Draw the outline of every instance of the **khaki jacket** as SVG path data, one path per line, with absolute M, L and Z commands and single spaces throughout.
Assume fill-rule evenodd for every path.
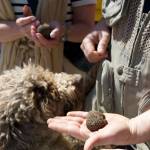
M 143 14 L 142 10 L 144 5 L 144 0 L 119 0 L 115 1 L 109 0 L 103 0 L 103 15 L 107 21 L 108 25 L 112 27 L 111 53 L 111 62 L 106 60 L 100 64 L 99 73 L 97 77 L 96 91 L 98 99 L 94 108 L 99 110 L 103 109 L 108 112 L 113 112 L 118 113 L 130 118 L 134 117 L 143 112 L 150 107 L 150 12 L 147 14 Z

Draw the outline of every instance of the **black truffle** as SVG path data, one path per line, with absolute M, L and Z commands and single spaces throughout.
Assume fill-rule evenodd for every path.
M 94 131 L 96 131 L 102 128 L 107 124 L 107 120 L 105 119 L 105 115 L 103 113 L 96 111 L 90 111 L 87 116 L 86 124 L 88 129 L 93 132 Z
M 51 39 L 50 34 L 52 30 L 52 28 L 49 28 L 51 27 L 47 24 L 43 24 L 39 26 L 38 25 L 37 32 L 42 34 L 46 39 Z

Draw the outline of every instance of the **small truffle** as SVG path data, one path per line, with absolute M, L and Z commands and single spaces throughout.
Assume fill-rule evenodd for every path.
M 38 25 L 37 32 L 42 34 L 46 39 L 51 39 L 50 34 L 52 30 L 52 28 L 49 28 L 51 27 L 47 24 L 43 24 L 39 26 Z
M 98 130 L 102 128 L 107 124 L 107 120 L 105 119 L 105 115 L 103 113 L 96 111 L 90 111 L 87 116 L 86 124 L 88 129 L 93 132 Z

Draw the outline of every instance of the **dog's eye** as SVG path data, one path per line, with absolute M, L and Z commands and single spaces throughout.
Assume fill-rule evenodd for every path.
M 64 106 L 64 114 L 68 114 L 66 113 L 70 111 L 73 110 L 73 105 L 70 103 L 66 103 Z

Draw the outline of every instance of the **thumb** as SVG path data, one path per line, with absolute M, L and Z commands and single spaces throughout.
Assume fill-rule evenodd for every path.
M 53 21 L 49 23 L 50 28 L 53 29 L 50 34 L 50 37 L 55 39 L 59 39 L 60 35 L 60 27 L 61 27 L 59 22 L 55 21 Z
M 60 35 L 59 30 L 60 29 L 56 28 L 52 30 L 50 34 L 50 37 L 55 39 L 59 38 L 59 33 Z
M 84 146 L 84 150 L 92 150 L 94 146 L 96 146 L 99 142 L 99 136 L 96 134 L 87 139 Z
M 110 144 L 111 137 L 108 136 L 109 133 L 107 132 L 108 130 L 104 128 L 102 129 L 98 130 L 100 131 L 94 132 L 92 133 L 90 137 L 86 140 L 84 147 L 84 150 L 92 150 L 93 147 L 99 145 L 106 145 Z
M 32 16 L 32 11 L 30 7 L 26 5 L 24 5 L 23 9 L 23 13 L 25 17 L 30 16 Z

